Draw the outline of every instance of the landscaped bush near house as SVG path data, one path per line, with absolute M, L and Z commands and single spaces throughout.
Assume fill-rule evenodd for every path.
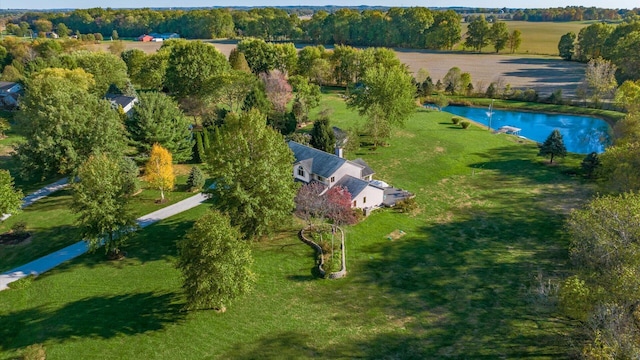
M 470 122 L 468 121 L 464 121 L 460 122 L 461 127 L 464 129 L 466 129 L 470 126 Z
M 408 213 L 416 209 L 417 208 L 417 204 L 415 200 L 415 198 L 409 198 L 398 201 L 394 207 L 395 210 L 402 213 Z
M 462 118 L 455 116 L 456 117 L 452 117 L 452 123 L 455 125 L 459 124 L 462 120 Z

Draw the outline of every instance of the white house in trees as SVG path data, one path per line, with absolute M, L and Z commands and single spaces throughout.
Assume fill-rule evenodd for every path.
M 385 190 L 381 187 L 375 186 L 370 183 L 374 172 L 362 159 L 347 160 L 339 156 L 291 141 L 287 142 L 295 157 L 295 161 L 293 165 L 293 178 L 306 184 L 315 181 L 320 182 L 328 188 L 339 186 L 345 187 L 351 195 L 353 208 L 368 209 L 382 206 L 385 198 Z

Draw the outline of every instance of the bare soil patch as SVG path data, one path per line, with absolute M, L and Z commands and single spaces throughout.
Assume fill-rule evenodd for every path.
M 404 231 L 397 229 L 388 234 L 384 237 L 392 241 L 396 240 L 402 237 L 407 234 Z
M 529 55 L 509 55 L 465 53 L 452 53 L 402 49 L 395 49 L 399 59 L 415 74 L 421 68 L 428 70 L 434 83 L 439 79 L 443 79 L 450 68 L 457 67 L 463 72 L 470 72 L 475 89 L 481 87 L 485 88 L 492 82 L 502 81 L 503 85 L 510 84 L 512 88 L 525 89 L 534 89 L 542 96 L 547 96 L 557 89 L 561 89 L 564 96 L 575 96 L 575 90 L 584 76 L 585 70 L 585 65 L 580 63 L 564 61 L 556 57 Z

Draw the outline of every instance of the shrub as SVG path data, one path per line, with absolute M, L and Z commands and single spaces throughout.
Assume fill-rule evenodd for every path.
M 537 102 L 538 100 L 538 96 L 537 92 L 533 89 L 528 89 L 524 91 L 522 100 L 530 102 Z
M 203 173 L 200 169 L 199 167 L 195 166 L 191 169 L 187 182 L 187 186 L 189 187 L 190 191 L 197 191 L 201 190 L 205 183 L 205 177 Z
M 18 221 L 20 222 L 16 222 L 11 228 L 11 231 L 16 234 L 22 234 L 26 233 L 26 229 L 27 225 L 26 222 L 22 221 Z
M 455 116 L 457 117 L 452 117 L 452 123 L 455 125 L 459 124 L 462 120 L 462 118 Z
M 470 122 L 468 121 L 464 121 L 460 122 L 461 127 L 464 129 L 466 129 L 470 126 Z
M 593 178 L 595 174 L 596 170 L 600 165 L 600 160 L 598 155 L 596 152 L 592 152 L 585 157 L 582 162 L 581 167 L 584 173 L 587 178 Z
M 397 202 L 394 208 L 395 209 L 399 212 L 404 213 L 408 213 L 416 209 L 417 208 L 417 204 L 415 200 L 415 198 L 406 198 L 408 199 L 404 199 Z

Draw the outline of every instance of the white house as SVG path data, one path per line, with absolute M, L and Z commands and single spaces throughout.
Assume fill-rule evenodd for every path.
M 336 186 L 344 186 L 352 196 L 352 207 L 362 209 L 378 207 L 383 205 L 385 194 L 385 190 L 381 187 L 370 184 L 374 172 L 361 158 L 351 161 L 335 155 L 291 141 L 287 142 L 295 157 L 295 161 L 293 165 L 293 176 L 295 180 L 306 183 L 317 181 L 329 188 Z
M 107 100 L 109 100 L 114 108 L 122 107 L 124 113 L 129 115 L 134 106 L 138 101 L 137 97 L 134 97 L 116 94 L 108 94 L 105 96 Z

